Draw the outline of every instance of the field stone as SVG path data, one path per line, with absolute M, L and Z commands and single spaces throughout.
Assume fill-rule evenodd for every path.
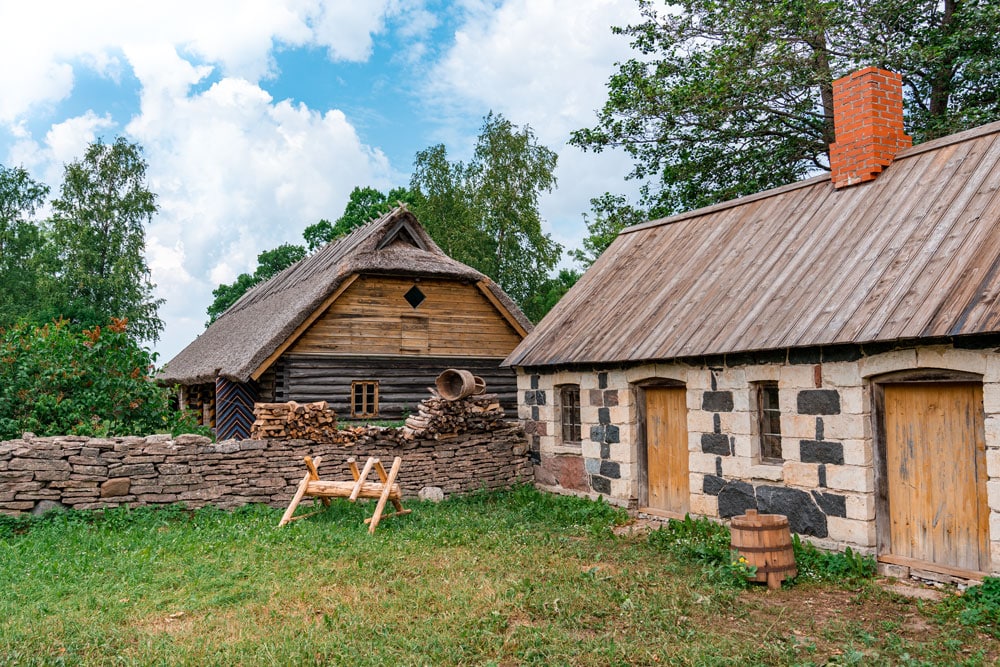
M 101 497 L 104 498 L 128 495 L 131 485 L 131 479 L 127 477 L 119 477 L 110 479 L 101 484 Z
M 432 486 L 428 486 L 422 488 L 418 493 L 418 498 L 423 501 L 424 500 L 434 502 L 439 502 L 444 500 L 444 490 L 440 487 Z
M 66 511 L 67 506 L 58 501 L 50 500 L 40 500 L 31 511 L 31 515 L 39 516 L 50 511 Z

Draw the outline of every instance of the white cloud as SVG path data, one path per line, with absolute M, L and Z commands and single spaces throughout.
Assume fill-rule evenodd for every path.
M 622 152 L 611 150 L 598 154 L 584 152 L 567 144 L 571 131 L 595 124 L 596 112 L 606 101 L 606 85 L 616 63 L 633 56 L 627 38 L 611 34 L 611 26 L 638 22 L 640 18 L 635 3 L 614 0 L 508 0 L 494 10 L 492 2 L 467 2 L 468 17 L 455 36 L 455 43 L 430 76 L 428 98 L 448 101 L 439 110 L 446 115 L 464 116 L 471 112 L 483 115 L 492 108 L 518 125 L 530 124 L 541 142 L 559 153 L 558 191 L 542 197 L 540 207 L 556 239 L 568 247 L 577 247 L 585 232 L 581 214 L 589 209 L 589 199 L 606 191 L 636 195 L 639 184 L 623 181 L 632 164 Z M 450 147 L 455 136 L 446 137 Z

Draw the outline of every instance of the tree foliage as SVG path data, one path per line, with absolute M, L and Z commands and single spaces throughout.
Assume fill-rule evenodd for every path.
M 693 0 L 676 0 L 666 3 L 638 0 L 643 22 L 613 30 L 631 38 L 637 56 L 621 64 L 608 82 L 608 97 L 595 127 L 574 132 L 570 143 L 596 152 L 612 146 L 623 147 L 633 158 L 632 178 L 645 180 L 643 203 L 654 217 L 698 207 L 798 180 L 811 171 L 828 168 L 828 146 L 835 138 L 832 120 L 832 80 L 870 64 L 902 73 L 908 130 L 918 142 L 1000 118 L 1000 8 L 991 0 Z
M 399 203 L 412 203 L 414 199 L 412 192 L 406 188 L 394 188 L 386 194 L 370 186 L 353 188 L 343 214 L 333 223 L 323 219 L 305 229 L 303 235 L 311 252 L 330 242 L 348 234 L 355 229 L 386 213 Z
M 32 179 L 26 170 L 20 167 L 8 168 L 0 165 L 0 326 L 34 316 L 41 302 L 40 285 L 46 255 L 43 229 L 34 219 L 36 212 L 43 206 L 49 191 L 49 187 Z
M 113 317 L 128 319 L 132 334 L 140 340 L 156 340 L 164 327 L 156 312 L 162 300 L 154 299 L 150 271 L 144 257 L 145 227 L 157 210 L 155 195 L 149 190 L 146 180 L 147 165 L 141 154 L 141 148 L 119 137 L 110 145 L 99 140 L 89 146 L 82 160 L 66 165 L 59 197 L 52 202 L 53 212 L 51 235 L 58 262 L 54 285 L 59 314 L 82 326 L 98 326 Z
M 589 234 L 582 240 L 583 248 L 571 250 L 570 255 L 585 268 L 589 267 L 610 245 L 624 228 L 647 221 L 646 212 L 629 204 L 625 196 L 606 193 L 590 200 L 593 219 L 589 221 L 586 214 L 583 215 Z
M 307 252 L 303 246 L 291 244 L 282 244 L 278 248 L 261 252 L 258 256 L 258 265 L 253 274 L 244 273 L 239 275 L 233 283 L 219 285 L 213 292 L 214 299 L 207 310 L 210 319 L 206 325 L 211 324 L 246 292 L 254 286 L 267 280 L 305 257 Z
M 417 154 L 410 186 L 418 195 L 414 210 L 435 241 L 449 255 L 491 277 L 520 305 L 530 319 L 537 320 L 545 313 L 531 300 L 546 283 L 561 254 L 561 246 L 543 232 L 538 207 L 539 193 L 555 188 L 556 153 L 538 143 L 530 126 L 517 127 L 501 115 L 490 112 L 484 120 L 472 159 L 467 163 L 449 161 L 444 146 L 433 146 Z
M 23 322 L 0 332 L 0 404 L 0 440 L 15 438 L 28 431 L 41 435 L 75 434 L 92 436 L 149 434 L 170 431 L 175 433 L 199 431 L 192 416 L 172 410 L 169 390 L 152 382 L 154 355 L 140 346 L 127 332 L 125 320 L 114 320 L 109 325 L 80 330 L 64 319 L 41 326 Z

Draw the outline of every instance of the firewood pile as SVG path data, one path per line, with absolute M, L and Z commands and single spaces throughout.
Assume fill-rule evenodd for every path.
M 432 397 L 422 400 L 417 413 L 408 417 L 400 432 L 404 439 L 426 438 L 443 439 L 468 432 L 489 431 L 503 426 L 505 415 L 497 394 L 478 394 L 455 400 L 446 400 L 433 392 Z
M 305 439 L 320 442 L 339 441 L 336 413 L 324 401 L 302 404 L 292 401 L 285 403 L 256 403 L 254 407 L 255 420 L 251 428 L 251 439 Z

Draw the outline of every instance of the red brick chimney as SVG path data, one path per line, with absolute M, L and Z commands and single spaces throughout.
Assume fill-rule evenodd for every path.
M 833 82 L 835 142 L 830 145 L 831 178 L 836 189 L 872 180 L 891 162 L 899 151 L 912 146 L 912 138 L 905 134 L 903 124 L 902 85 L 901 75 L 873 67 L 868 67 Z

